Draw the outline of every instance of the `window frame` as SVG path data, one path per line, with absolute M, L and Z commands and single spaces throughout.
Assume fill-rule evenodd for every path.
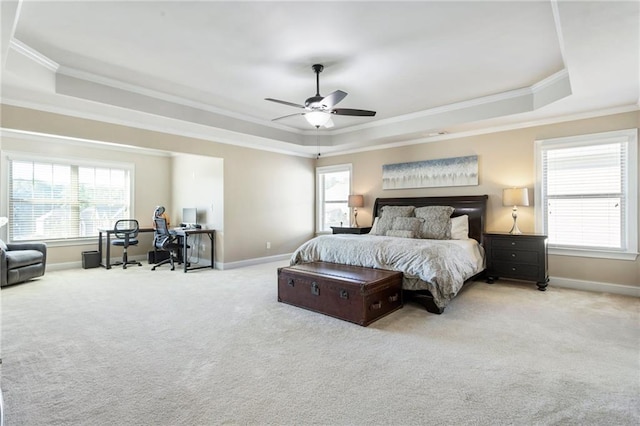
M 323 229 L 324 221 L 324 207 L 325 203 L 324 198 L 324 194 L 322 182 L 324 181 L 324 175 L 331 173 L 344 172 L 349 172 L 349 186 L 348 195 L 352 194 L 352 186 L 353 174 L 351 162 L 346 164 L 342 164 L 316 167 L 316 234 L 329 233 L 333 231 Z M 348 198 L 344 201 L 348 203 Z
M 535 140 L 535 168 L 536 172 L 535 195 L 536 202 L 535 209 L 535 228 L 538 233 L 547 234 L 546 197 L 544 192 L 543 173 L 544 166 L 543 159 L 543 152 L 554 147 L 570 148 L 617 143 L 626 143 L 626 165 L 622 195 L 625 199 L 625 206 L 622 241 L 627 245 L 621 249 L 589 248 L 565 247 L 548 243 L 548 254 L 571 256 L 626 260 L 635 260 L 638 255 L 638 129 L 627 129 L 622 130 L 539 140 Z
M 88 158 L 72 157 L 46 157 L 41 155 L 18 151 L 3 151 L 1 156 L 2 168 L 2 178 L 5 179 L 6 184 L 2 186 L 2 190 L 1 199 L 4 201 L 0 207 L 0 216 L 12 217 L 9 210 L 10 202 L 10 172 L 11 168 L 9 164 L 12 161 L 24 161 L 38 163 L 38 162 L 75 167 L 108 168 L 125 170 L 129 175 L 128 203 L 129 207 L 129 216 L 133 218 L 135 214 L 134 202 L 135 198 L 135 164 L 128 162 L 121 162 L 98 160 Z M 93 244 L 98 240 L 98 234 L 89 236 L 59 239 L 57 238 L 40 238 L 36 241 L 45 241 L 50 247 L 75 246 Z M 10 222 L 7 227 L 3 227 L 3 235 L 6 242 L 28 242 L 37 240 L 25 240 L 13 241 L 9 230 Z

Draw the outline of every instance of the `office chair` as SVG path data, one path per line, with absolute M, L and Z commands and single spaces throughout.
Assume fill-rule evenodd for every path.
M 126 265 L 135 264 L 142 267 L 140 262 L 133 260 L 129 261 L 128 258 L 127 250 L 129 246 L 133 246 L 138 244 L 138 239 L 137 239 L 139 228 L 138 220 L 133 219 L 122 219 L 117 221 L 114 227 L 114 231 L 115 239 L 111 241 L 111 244 L 115 246 L 123 246 L 123 252 L 122 261 L 113 263 L 113 265 L 118 265 L 122 264 L 124 270 L 128 266 Z
M 175 261 L 181 262 L 179 258 L 178 253 L 182 247 L 180 243 L 177 235 L 170 233 L 165 219 L 161 217 L 155 217 L 154 220 L 155 227 L 154 244 L 154 248 L 157 250 L 169 252 L 169 257 L 154 265 L 150 270 L 154 270 L 159 266 L 168 263 L 171 265 L 171 270 L 175 270 Z

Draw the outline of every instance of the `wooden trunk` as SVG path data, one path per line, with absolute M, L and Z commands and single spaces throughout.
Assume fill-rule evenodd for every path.
M 402 272 L 399 272 L 323 262 L 312 262 L 278 269 L 278 301 L 314 311 L 365 326 L 402 307 Z

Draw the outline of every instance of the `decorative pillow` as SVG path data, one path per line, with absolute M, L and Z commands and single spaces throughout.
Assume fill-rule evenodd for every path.
M 415 238 L 416 234 L 412 231 L 406 230 L 388 230 L 385 235 L 388 236 L 392 237 L 411 238 Z
M 386 235 L 386 231 L 390 230 L 392 229 L 393 219 L 397 217 L 407 217 L 412 216 L 415 209 L 415 206 L 383 206 L 381 210 L 381 216 L 374 221 L 374 226 L 369 233 L 371 235 Z
M 413 206 L 383 206 L 381 210 L 382 212 L 381 217 L 410 217 L 414 215 L 415 207 Z
M 451 221 L 450 217 L 454 210 L 454 208 L 449 206 L 427 206 L 415 209 L 415 213 L 416 217 L 423 218 L 425 221 L 422 227 L 421 238 L 430 239 L 451 239 Z
M 463 216 L 451 217 L 451 239 L 461 240 L 464 239 L 468 239 L 469 229 L 468 219 L 468 215 L 461 215 Z
M 420 235 L 421 229 L 424 223 L 424 219 L 415 217 L 397 217 L 393 219 L 392 226 L 391 230 L 395 230 L 410 231 L 415 235 Z

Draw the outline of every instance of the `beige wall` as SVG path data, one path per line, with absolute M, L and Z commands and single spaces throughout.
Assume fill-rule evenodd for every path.
M 51 140 L 29 140 L 4 137 L 2 143 L 2 153 L 32 153 L 36 156 L 54 159 L 59 158 L 95 159 L 101 161 L 127 163 L 134 165 L 135 183 L 133 196 L 134 202 L 132 217 L 138 220 L 141 227 L 151 227 L 151 218 L 156 205 L 170 202 L 170 184 L 171 156 L 164 154 L 146 154 L 132 150 L 124 151 L 94 144 L 90 145 Z M 81 261 L 81 251 L 96 250 L 98 246 L 94 243 L 85 245 L 73 245 L 51 246 L 48 251 L 48 263 L 59 263 Z M 133 247 L 128 251 L 132 255 L 142 255 L 152 248 L 152 233 L 141 233 L 139 237 L 140 243 L 137 247 Z M 3 174 L 1 178 L 2 193 L 1 202 L 6 200 L 6 187 Z M 114 248 L 113 257 L 118 259 L 121 255 L 121 248 Z M 6 229 L 2 229 L 2 237 L 6 238 Z M 167 170 L 169 173 L 158 173 L 159 170 Z
M 224 259 L 224 246 L 223 242 L 224 228 L 224 160 L 220 158 L 182 154 L 175 154 L 173 158 L 172 193 L 172 208 L 171 212 L 172 226 L 176 226 L 183 221 L 182 214 L 182 208 L 198 208 L 198 223 L 204 227 L 214 229 L 220 238 L 216 239 L 216 259 Z M 193 260 L 198 255 L 197 261 L 202 264 L 209 264 L 210 255 L 209 251 L 210 245 L 203 235 L 200 239 L 200 247 L 192 247 L 191 255 Z M 197 237 L 193 244 L 199 243 Z
M 502 188 L 514 186 L 525 186 L 533 190 L 535 182 L 534 140 L 633 128 L 638 128 L 640 123 L 640 113 L 635 112 L 597 118 L 468 137 L 346 155 L 325 157 L 317 161 L 319 166 L 348 163 L 353 163 L 353 193 L 365 194 L 365 207 L 358 211 L 359 224 L 371 224 L 371 212 L 375 198 L 382 197 L 464 195 L 489 194 L 487 231 L 508 231 L 512 223 L 510 208 L 501 206 Z M 382 190 L 382 165 L 387 164 L 462 156 L 478 154 L 479 170 L 479 186 L 411 189 L 403 190 Z M 640 286 L 640 258 L 633 261 L 610 260 L 563 256 L 549 256 L 550 276 L 590 281 Z M 534 207 L 521 207 L 518 211 L 518 223 L 522 232 L 535 232 Z
M 229 145 L 24 109 L 4 105 L 2 109 L 2 127 L 103 141 L 196 156 L 170 159 L 156 156 L 136 162 L 136 214 L 143 221 L 158 203 L 172 206 L 172 218 L 176 218 L 181 214 L 182 203 L 190 203 L 193 198 L 183 201 L 172 186 L 186 184 L 191 178 L 187 175 L 174 181 L 169 177 L 183 174 L 182 170 L 191 163 L 195 165 L 192 171 L 201 176 L 206 176 L 206 184 L 198 186 L 198 192 L 206 192 L 217 209 L 220 205 L 217 192 L 209 188 L 219 182 L 219 174 L 223 175 L 223 210 L 213 214 L 213 223 L 219 226 L 216 262 L 230 263 L 262 257 L 289 253 L 314 234 L 314 166 L 353 163 L 353 192 L 365 194 L 365 207 L 359 210 L 359 224 L 371 223 L 371 208 L 376 197 L 483 194 L 489 194 L 487 231 L 507 231 L 511 224 L 510 209 L 501 205 L 502 188 L 518 185 L 534 188 L 534 140 L 639 127 L 640 114 L 636 112 L 441 141 L 339 156 L 323 157 L 319 160 L 290 156 Z M 471 155 L 478 154 L 480 181 L 479 186 L 382 191 L 382 164 Z M 550 276 L 557 277 L 640 286 L 640 260 L 623 261 L 562 256 L 550 256 Z M 77 261 L 79 252 L 93 247 L 70 247 L 52 252 L 51 262 Z M 519 225 L 524 232 L 534 232 L 534 207 L 519 208 Z M 68 154 L 98 154 L 95 150 L 75 146 Z M 1 148 L 10 151 L 18 146 L 15 142 L 3 141 Z M 49 148 L 37 146 L 28 149 L 58 149 L 53 145 Z M 211 201 L 203 198 L 202 203 L 205 210 Z M 157 174 L 165 167 L 173 173 Z M 164 187 L 168 190 L 151 191 L 147 189 Z M 266 249 L 266 242 L 271 242 L 271 249 Z
M 223 161 L 224 198 L 223 229 L 217 235 L 220 250 L 216 255 L 216 262 L 229 263 L 289 253 L 313 235 L 314 175 L 315 160 L 311 159 L 268 152 L 191 138 L 133 128 L 10 106 L 2 105 L 1 124 L 2 128 L 14 129 L 108 142 L 116 144 L 218 159 Z M 175 204 L 172 195 L 172 184 L 168 181 L 162 185 L 166 191 L 152 183 L 160 175 L 170 180 L 171 173 L 164 175 L 158 171 L 182 166 L 181 160 L 166 160 L 171 163 L 164 168 L 140 164 L 141 171 L 136 171 L 136 180 L 147 175 L 151 180 L 136 186 L 136 207 L 142 219 L 148 218 L 150 223 L 153 209 L 158 204 L 171 205 L 171 211 L 183 207 Z M 66 262 L 79 260 L 79 254 L 85 247 L 63 250 L 52 250 L 51 262 Z M 197 173 L 204 173 L 207 167 L 198 162 Z M 271 242 L 271 249 L 266 249 L 266 242 Z M 3 141 L 2 150 L 9 149 Z M 239 143 L 244 142 L 239 134 Z M 88 148 L 87 155 L 93 151 Z M 137 197 L 143 197 L 141 203 Z

